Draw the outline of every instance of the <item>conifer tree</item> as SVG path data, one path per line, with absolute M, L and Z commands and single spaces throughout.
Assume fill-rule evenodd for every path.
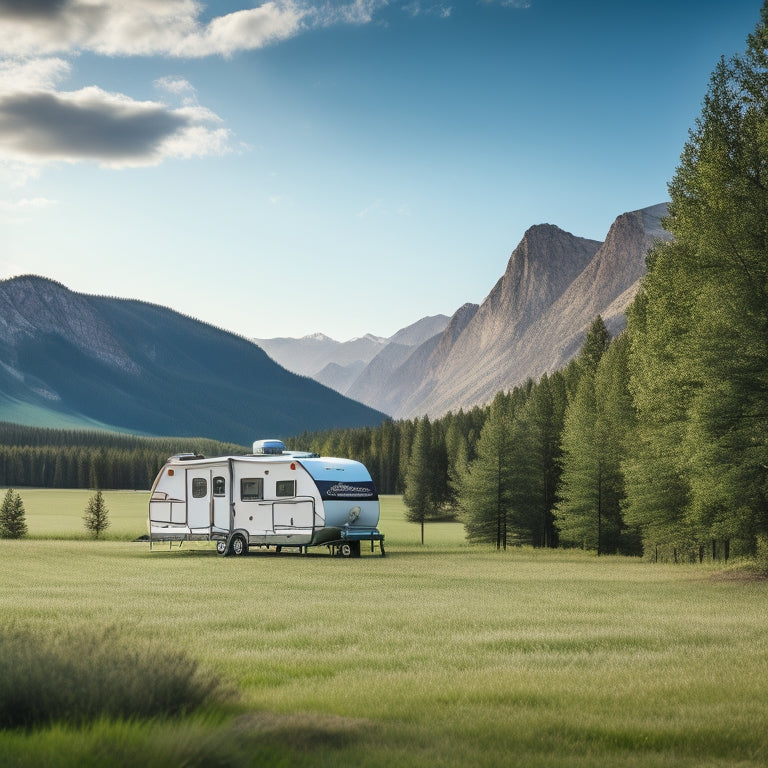
M 435 469 L 433 460 L 432 439 L 432 425 L 429 418 L 425 416 L 417 422 L 410 458 L 405 475 L 405 491 L 403 499 L 406 506 L 406 520 L 420 524 L 421 541 L 424 545 L 424 526 L 427 519 L 434 516 L 438 508 L 438 503 L 436 498 Z
M 101 490 L 97 490 L 89 499 L 83 518 L 85 527 L 96 540 L 110 526 L 109 515 Z
M 511 419 L 508 399 L 500 392 L 494 399 L 476 447 L 478 457 L 468 466 L 459 483 L 458 498 L 467 537 L 470 541 L 494 543 L 497 549 L 506 549 L 510 536 L 510 523 L 513 512 L 512 462 Z
M 540 500 L 540 507 L 538 511 L 538 520 L 535 526 L 533 546 L 555 547 L 557 542 L 557 534 L 554 524 L 554 517 L 553 513 L 556 501 L 556 493 L 560 479 L 560 444 L 566 410 L 567 400 L 564 377 L 559 372 L 550 376 L 544 375 L 532 391 L 526 407 L 530 412 L 528 420 L 535 454 L 535 480 Z
M 768 533 L 768 228 L 768 130 L 768 2 L 763 4 L 760 23 L 748 40 L 746 54 L 719 62 L 713 73 L 700 116 L 690 134 L 669 189 L 671 200 L 665 226 L 676 239 L 655 249 L 648 259 L 648 274 L 629 319 L 632 338 L 632 387 L 638 412 L 638 445 L 630 458 L 628 514 L 643 524 L 647 544 L 651 530 L 677 547 L 700 546 L 703 539 L 739 537 L 753 547 L 757 536 Z
M 0 507 L 0 538 L 16 539 L 25 537 L 28 531 L 25 518 L 25 512 L 23 502 L 21 496 L 11 488 L 9 488 Z
M 594 376 L 596 372 L 599 362 L 606 351 L 610 343 L 610 335 L 601 316 L 599 314 L 592 323 L 588 331 L 584 341 L 578 358 L 578 362 L 585 372 Z
M 568 406 L 562 438 L 562 477 L 559 492 L 560 500 L 556 508 L 557 525 L 562 540 L 596 550 L 598 554 L 620 552 L 637 552 L 636 536 L 628 535 L 622 514 L 621 506 L 625 495 L 624 475 L 622 462 L 634 425 L 634 413 L 628 387 L 628 337 L 622 336 L 615 340 L 601 357 L 594 374 L 586 372 L 580 380 L 576 396 Z

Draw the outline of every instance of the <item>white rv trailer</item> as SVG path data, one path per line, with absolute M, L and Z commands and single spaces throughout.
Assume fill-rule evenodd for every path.
M 384 536 L 378 531 L 379 499 L 369 472 L 362 463 L 346 459 L 321 457 L 312 453 L 287 451 L 280 440 L 255 441 L 251 455 L 208 458 L 195 454 L 181 454 L 170 457 L 160 471 L 152 486 L 149 504 L 149 547 L 155 542 L 214 541 L 221 555 L 245 555 L 251 546 L 273 548 L 278 552 L 287 547 L 306 552 L 308 547 L 327 545 L 332 553 L 347 557 L 360 555 L 362 541 L 369 541 L 372 552 L 377 541 L 384 556 Z

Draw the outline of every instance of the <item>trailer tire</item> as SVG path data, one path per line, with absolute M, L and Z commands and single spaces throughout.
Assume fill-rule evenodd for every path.
M 245 539 L 242 535 L 238 534 L 232 538 L 230 545 L 230 552 L 236 556 L 243 556 L 247 554 L 248 550 L 248 545 Z
M 228 549 L 226 540 L 217 540 L 216 545 L 216 550 L 219 555 L 226 556 L 228 553 Z

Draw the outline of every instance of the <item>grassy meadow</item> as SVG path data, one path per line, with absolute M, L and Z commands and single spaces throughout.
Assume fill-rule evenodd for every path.
M 465 545 L 460 524 L 428 524 L 425 546 L 419 544 L 419 527 L 405 522 L 400 498 L 383 497 L 381 529 L 387 536 L 387 558 L 365 551 L 360 559 L 329 558 L 323 549 L 305 556 L 254 551 L 246 558 L 222 558 L 206 547 L 149 546 L 131 541 L 145 531 L 146 493 L 105 493 L 112 521 L 106 541 L 86 541 L 81 519 L 88 491 L 21 491 L 31 537 L 22 541 L 0 541 L 0 611 L 5 643 L 2 654 L 27 686 L 0 687 L 36 712 L 55 709 L 58 693 L 69 707 L 111 691 L 115 700 L 152 693 L 147 714 L 84 714 L 0 731 L 0 764 L 11 766 L 392 766 L 765 766 L 768 760 L 768 585 L 735 568 L 692 565 L 653 565 L 634 559 L 592 556 L 578 551 L 495 550 Z M 189 687 L 178 689 L 190 707 L 173 713 L 162 703 L 179 678 Z

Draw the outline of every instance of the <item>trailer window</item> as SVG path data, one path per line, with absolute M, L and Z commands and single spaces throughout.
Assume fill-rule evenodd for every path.
M 263 478 L 255 478 L 245 479 L 241 479 L 241 500 L 259 500 L 263 499 Z
M 217 476 L 213 478 L 212 482 L 213 496 L 225 496 L 225 478 L 221 476 Z
M 281 480 L 276 482 L 276 497 L 290 497 L 295 496 L 295 480 Z
M 196 477 L 192 479 L 192 494 L 193 498 L 204 498 L 207 494 L 207 478 Z

